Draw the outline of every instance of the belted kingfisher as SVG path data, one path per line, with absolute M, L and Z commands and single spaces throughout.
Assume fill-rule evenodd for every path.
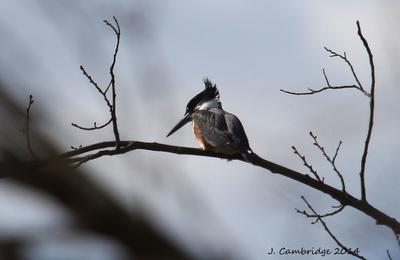
M 167 137 L 171 135 L 187 123 L 192 121 L 193 129 L 196 138 L 200 143 L 203 149 L 212 151 L 228 155 L 241 154 L 246 161 L 249 161 L 248 156 L 252 151 L 249 146 L 248 140 L 243 127 L 239 119 L 234 115 L 223 110 L 220 100 L 219 92 L 215 84 L 214 84 L 207 78 L 204 79 L 205 89 L 195 96 L 188 102 L 184 116 L 172 129 L 168 134 Z

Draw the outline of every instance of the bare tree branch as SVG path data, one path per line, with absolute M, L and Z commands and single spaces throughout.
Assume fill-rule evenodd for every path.
M 343 85 L 339 86 L 330 86 L 321 88 L 317 90 L 316 90 L 309 88 L 308 89 L 309 92 L 293 92 L 282 89 L 280 89 L 280 91 L 288 94 L 295 95 L 311 95 L 316 94 L 323 91 L 331 89 L 331 90 L 344 89 L 349 89 L 353 88 L 358 89 L 356 85 Z
M 366 200 L 365 175 L 366 159 L 367 161 L 368 150 L 372 132 L 374 119 L 375 91 L 375 69 L 372 52 L 371 51 L 368 43 L 362 33 L 359 21 L 357 21 L 357 33 L 363 44 L 368 54 L 371 74 L 371 85 L 369 93 L 364 89 L 357 75 L 351 62 L 347 59 L 346 52 L 342 55 L 336 52 L 325 47 L 324 48 L 329 54 L 330 52 L 330 57 L 337 57 L 341 59 L 346 62 L 350 69 L 354 78 L 358 85 L 332 86 L 329 81 L 324 69 L 323 70 L 324 77 L 326 82 L 327 86 L 318 90 L 309 89 L 309 92 L 293 92 L 282 90 L 281 91 L 289 94 L 298 95 L 310 95 L 318 93 L 323 91 L 327 89 L 335 89 L 354 88 L 365 94 L 370 100 L 370 114 L 369 119 L 368 130 L 362 157 L 361 160 L 360 178 L 361 192 L 361 200 Z M 336 153 L 333 160 L 331 160 L 333 165 L 336 158 Z M 342 186 L 344 183 L 342 181 Z M 339 145 L 337 149 L 339 149 Z
M 360 200 L 348 193 L 312 178 L 308 174 L 304 174 L 285 167 L 264 159 L 254 153 L 249 155 L 249 163 L 270 171 L 275 174 L 281 175 L 304 184 L 310 187 L 320 191 L 330 196 L 342 205 L 349 206 L 355 208 L 374 219 L 376 224 L 380 225 L 384 225 L 388 227 L 393 231 L 395 235 L 400 234 L 400 223 L 394 218 L 386 214 L 365 201 Z M 121 154 L 136 150 L 144 150 L 164 152 L 185 155 L 203 156 L 233 160 L 240 160 L 246 163 L 243 159 L 241 155 L 231 155 L 221 154 L 206 150 L 195 148 L 176 146 L 152 142 L 130 141 L 120 141 L 121 148 L 117 150 L 106 149 L 115 147 L 115 141 L 107 141 L 94 144 L 69 151 L 60 155 L 61 157 L 66 159 L 84 155 L 85 160 L 89 161 L 94 158 L 99 158 L 103 156 L 109 156 Z
M 107 87 L 104 91 L 101 88 L 94 80 L 86 71 L 84 67 L 81 64 L 80 68 L 84 75 L 103 97 L 109 109 L 110 113 L 110 119 L 105 123 L 99 126 L 94 121 L 93 127 L 84 127 L 79 125 L 75 123 L 71 123 L 71 125 L 82 130 L 96 130 L 101 129 L 108 126 L 111 122 L 113 126 L 113 130 L 116 142 L 116 149 L 119 149 L 120 145 L 119 143 L 120 141 L 119 132 L 117 123 L 116 108 L 116 94 L 115 75 L 114 70 L 120 42 L 120 28 L 117 18 L 113 17 L 114 23 L 115 21 L 116 26 L 115 26 L 106 20 L 104 20 L 104 23 L 111 28 L 116 35 L 116 45 L 114 50 L 112 63 L 111 63 L 109 71 L 111 79 Z M 108 97 L 107 98 L 107 93 L 111 86 L 112 92 L 112 100 L 111 103 Z
M 282 92 L 293 95 L 311 95 L 316 94 L 322 92 L 326 90 L 352 89 L 354 89 L 358 90 L 368 97 L 370 97 L 371 94 L 365 91 L 360 81 L 359 80 L 357 75 L 352 64 L 347 58 L 346 53 L 344 53 L 344 55 L 339 54 L 336 52 L 327 48 L 328 47 L 324 47 L 325 50 L 329 53 L 330 53 L 330 57 L 338 57 L 346 62 L 350 69 L 354 78 L 357 83 L 357 85 L 354 84 L 350 85 L 346 85 L 332 86 L 326 74 L 325 69 L 322 70 L 324 77 L 327 86 L 319 89 L 317 90 L 311 89 L 313 88 L 308 88 L 308 92 L 294 92 L 281 89 Z
M 158 259 L 162 257 L 169 259 L 186 259 L 193 257 L 184 246 L 168 234 L 146 215 L 142 208 L 138 207 L 126 209 L 105 189 L 84 172 L 84 169 L 72 169 L 69 164 L 59 158 L 56 146 L 39 128 L 38 131 L 30 131 L 31 139 L 40 141 L 40 148 L 43 153 L 55 155 L 45 160 L 25 160 L 26 154 L 19 144 L 10 141 L 10 145 L 1 142 L 0 147 L 1 160 L 0 165 L 0 176 L 8 176 L 10 181 L 25 185 L 48 195 L 53 202 L 57 202 L 66 208 L 71 217 L 68 225 L 73 224 L 72 228 L 77 228 L 108 237 L 120 245 L 124 254 L 130 259 Z M 0 136 L 4 138 L 15 135 L 14 129 L 26 118 L 25 110 L 18 106 L 7 90 L 12 88 L 4 86 L 0 79 L 0 110 L 8 125 L 2 129 Z M 11 254 L 3 254 L 15 252 L 17 259 L 27 258 L 16 247 L 15 243 L 4 243 L 0 240 L 0 259 L 13 259 Z M 14 238 L 2 235 L 2 237 L 10 241 Z M 28 232 L 29 238 L 38 239 Z M 33 98 L 30 98 L 30 103 L 33 103 Z M 25 244 L 21 244 L 25 250 Z M 23 135 L 21 140 L 25 141 Z
M 337 89 L 354 88 L 365 94 L 370 99 L 369 114 L 369 119 L 367 136 L 365 140 L 365 143 L 361 160 L 361 168 L 359 173 L 361 190 L 361 203 L 364 204 L 369 205 L 367 202 L 365 182 L 365 172 L 368 150 L 371 138 L 374 121 L 375 90 L 375 69 L 372 52 L 367 41 L 362 33 L 359 21 L 357 21 L 357 33 L 362 42 L 365 49 L 368 55 L 370 67 L 371 79 L 371 85 L 369 93 L 366 91 L 362 85 L 357 75 L 351 62 L 347 59 L 346 52 L 342 55 L 325 47 L 324 48 L 330 55 L 330 57 L 337 57 L 343 60 L 348 65 L 357 84 L 356 85 L 332 86 L 323 68 L 323 73 L 327 86 L 318 90 L 314 90 L 309 88 L 309 92 L 293 92 L 282 90 L 281 91 L 289 94 L 298 95 L 310 95 L 318 93 L 328 89 Z M 310 134 L 314 140 L 314 144 L 318 147 L 327 160 L 332 165 L 333 169 L 341 180 L 343 193 L 347 193 L 345 189 L 345 183 L 342 174 L 337 169 L 335 163 L 341 144 L 341 140 L 336 149 L 336 151 L 332 159 L 327 154 L 322 146 L 317 142 L 317 137 L 310 132 Z M 400 245 L 399 232 L 394 231 L 397 240 Z M 297 212 L 304 214 L 301 210 Z M 347 205 L 342 203 L 343 207 Z M 318 215 L 319 219 L 322 217 Z
M 305 198 L 306 197 L 302 196 L 301 197 L 308 207 L 313 213 L 316 219 L 312 224 L 314 224 L 318 222 L 318 221 L 321 223 L 325 230 L 329 235 L 337 244 L 337 245 L 343 249 L 349 254 L 350 254 L 360 259 L 362 259 L 366 260 L 366 258 L 360 255 L 348 248 L 340 242 L 337 238 L 331 231 L 320 215 L 316 212 L 310 204 Z M 302 214 L 303 214 L 303 212 L 299 212 Z M 305 215 L 306 213 L 308 217 L 308 215 L 306 212 Z
M 362 34 L 360 24 L 357 20 L 358 35 L 363 43 L 364 46 L 368 54 L 371 74 L 370 100 L 370 112 L 367 136 L 365 142 L 364 151 L 362 156 L 361 165 L 360 175 L 361 189 L 361 199 L 366 201 L 365 178 L 365 169 L 368 151 L 370 141 L 373 127 L 374 119 L 375 92 L 375 68 L 373 59 L 373 55 L 370 49 L 369 45 L 367 41 Z

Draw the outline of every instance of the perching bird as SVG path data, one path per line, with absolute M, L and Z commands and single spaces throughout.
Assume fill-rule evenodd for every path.
M 249 146 L 248 140 L 240 120 L 234 115 L 223 110 L 220 100 L 219 92 L 215 83 L 214 85 L 208 78 L 204 79 L 205 89 L 190 100 L 186 107 L 186 111 L 183 119 L 179 121 L 175 127 L 168 133 L 167 137 L 171 135 L 188 122 L 192 121 L 193 125 L 193 130 L 196 138 L 200 143 L 203 149 L 229 155 L 241 154 L 246 161 L 248 161 L 248 156 L 252 151 Z

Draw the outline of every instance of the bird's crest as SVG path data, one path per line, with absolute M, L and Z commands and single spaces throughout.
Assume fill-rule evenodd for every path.
M 205 89 L 204 92 L 208 93 L 206 94 L 213 97 L 219 101 L 220 95 L 219 97 L 219 92 L 215 83 L 212 83 L 206 76 L 203 81 L 205 85 Z

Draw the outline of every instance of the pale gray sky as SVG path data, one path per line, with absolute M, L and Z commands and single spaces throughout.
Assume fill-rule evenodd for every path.
M 343 142 L 337 165 L 343 170 L 349 192 L 359 196 L 358 172 L 368 118 L 368 99 L 354 91 L 328 92 L 309 97 L 295 97 L 284 94 L 278 89 L 303 90 L 325 86 L 321 68 L 325 68 L 332 84 L 353 83 L 350 72 L 341 60 L 329 58 L 323 47 L 346 53 L 354 65 L 364 85 L 369 86 L 369 67 L 366 53 L 356 33 L 356 20 L 360 20 L 363 31 L 374 53 L 377 77 L 376 93 L 376 121 L 366 174 L 368 196 L 372 204 L 398 218 L 400 214 L 398 199 L 400 141 L 398 137 L 400 104 L 399 77 L 397 66 L 400 42 L 398 10 L 400 6 L 396 1 L 238 1 L 186 1 L 180 0 L 158 1 L 119 1 L 111 3 L 100 1 L 9 1 L 3 4 L 0 25 L 2 51 L 0 55 L 1 77 L 14 87 L 9 91 L 24 105 L 30 92 L 35 98 L 33 119 L 65 150 L 71 146 L 113 139 L 111 128 L 97 133 L 80 131 L 70 126 L 71 122 L 86 124 L 107 120 L 108 112 L 101 98 L 78 70 L 81 63 L 101 83 L 107 82 L 115 36 L 101 23 L 104 18 L 118 17 L 122 31 L 121 48 L 117 61 L 118 115 L 122 139 L 152 141 L 189 146 L 198 146 L 188 125 L 167 139 L 166 134 L 183 114 L 187 101 L 202 88 L 202 80 L 206 75 L 218 84 L 224 108 L 238 116 L 244 125 L 253 150 L 265 158 L 297 170 L 306 171 L 290 147 L 294 144 L 322 172 L 329 183 L 338 186 L 339 182 L 312 143 L 308 133 L 311 129 L 329 151 L 333 153 L 339 139 Z M 85 165 L 92 177 L 102 183 L 129 208 L 141 205 L 168 230 L 183 240 L 197 254 L 226 248 L 244 259 L 273 259 L 265 253 L 272 248 L 320 247 L 334 249 L 336 245 L 319 225 L 310 225 L 310 220 L 296 213 L 294 208 L 306 208 L 299 196 L 304 195 L 321 211 L 328 210 L 333 201 L 308 187 L 243 163 L 142 151 L 137 151 L 119 157 L 103 158 Z M 27 195 L 13 184 L 1 182 L 0 207 L 9 209 L 0 213 L 0 234 L 11 234 L 27 230 L 58 230 L 59 244 L 50 246 L 64 250 L 61 226 L 69 221 L 63 211 L 42 197 Z M 400 257 L 400 252 L 389 229 L 376 226 L 371 219 L 351 209 L 345 209 L 343 213 L 327 220 L 333 231 L 348 247 L 359 248 L 361 254 L 372 259 L 384 259 L 388 248 L 395 259 Z M 119 251 L 115 245 L 111 245 L 104 259 L 113 259 Z M 51 255 L 44 246 L 37 248 L 31 259 L 39 259 L 42 253 Z M 320 257 L 285 256 L 275 259 L 320 259 Z M 87 259 L 77 254 L 74 259 Z M 332 255 L 323 259 L 338 259 Z

